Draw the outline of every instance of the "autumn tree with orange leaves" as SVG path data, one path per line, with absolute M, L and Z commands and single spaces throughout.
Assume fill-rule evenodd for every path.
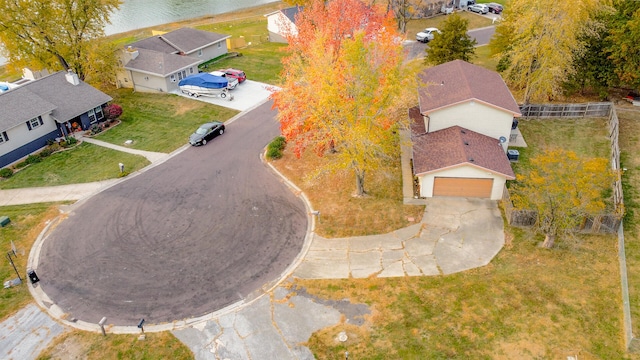
M 403 70 L 403 51 L 399 35 L 396 30 L 393 17 L 382 8 L 371 7 L 358 0 L 334 0 L 326 3 L 320 0 L 314 0 L 296 18 L 297 33 L 289 36 L 288 54 L 283 60 L 283 70 L 281 78 L 281 89 L 272 95 L 283 135 L 298 157 L 308 150 L 313 150 L 318 156 L 327 156 L 330 161 L 324 170 L 338 171 L 348 169 L 354 171 L 356 179 L 356 196 L 365 195 L 365 174 L 376 169 L 399 153 L 397 129 L 406 125 L 408 104 L 415 101 L 416 91 L 411 70 Z

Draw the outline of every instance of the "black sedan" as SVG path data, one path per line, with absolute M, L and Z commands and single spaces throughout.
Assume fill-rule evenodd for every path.
M 194 146 L 204 145 L 210 140 L 214 138 L 215 136 L 224 134 L 225 128 L 223 123 L 218 121 L 214 121 L 201 125 L 189 138 L 189 143 Z

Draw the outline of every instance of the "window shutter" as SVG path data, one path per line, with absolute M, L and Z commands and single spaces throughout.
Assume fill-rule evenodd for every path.
M 38 117 L 39 123 L 41 125 L 43 125 L 43 121 L 41 117 Z
M 29 131 L 33 130 L 32 129 L 30 122 L 31 121 L 27 121 L 26 124 L 28 128 Z

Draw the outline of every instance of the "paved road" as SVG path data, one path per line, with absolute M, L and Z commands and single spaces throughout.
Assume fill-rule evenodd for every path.
M 150 323 L 160 323 L 204 315 L 241 300 L 275 279 L 292 263 L 302 248 L 307 226 L 307 217 L 304 205 L 259 159 L 260 150 L 279 132 L 269 101 L 228 125 L 226 133 L 202 147 L 188 149 L 163 164 L 102 192 L 76 207 L 44 242 L 38 267 L 40 285 L 53 302 L 67 314 L 67 318 L 96 323 L 105 315 L 113 325 L 134 325 L 143 317 Z
M 415 39 L 410 39 L 404 43 L 405 52 L 407 52 L 405 56 L 407 60 L 424 57 L 426 55 L 425 52 L 428 45 L 427 43 L 423 43 L 413 40 Z M 495 32 L 495 26 L 490 26 L 484 28 L 476 29 L 468 31 L 468 33 L 472 39 L 476 39 L 477 43 L 477 46 L 487 45 Z

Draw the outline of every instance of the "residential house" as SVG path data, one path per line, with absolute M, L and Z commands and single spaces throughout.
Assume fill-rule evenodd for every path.
M 87 130 L 93 124 L 106 118 L 102 109 L 112 98 L 106 94 L 81 81 L 75 73 L 61 71 L 23 84 L 0 94 L 0 167 L 6 166 L 46 146 L 48 141 L 65 136 L 75 130 Z
M 287 43 L 287 35 L 297 35 L 296 18 L 297 14 L 303 10 L 303 7 L 295 6 L 276 11 L 265 15 L 267 18 L 267 29 L 269 33 L 269 41 L 272 42 Z
M 460 60 L 456 60 L 427 69 L 420 73 L 419 106 L 411 110 L 413 153 L 413 171 L 418 180 L 420 197 L 447 196 L 480 197 L 497 200 L 501 198 L 506 180 L 513 180 L 515 177 L 506 154 L 514 118 L 521 116 L 519 107 L 503 80 L 498 73 Z
M 178 84 L 183 78 L 198 72 L 198 65 L 228 53 L 227 40 L 231 36 L 189 28 L 180 29 L 138 41 L 128 46 L 122 51 L 121 62 L 124 69 L 117 74 L 117 82 L 120 87 L 133 88 L 137 91 L 146 92 L 174 92 L 179 90 Z

